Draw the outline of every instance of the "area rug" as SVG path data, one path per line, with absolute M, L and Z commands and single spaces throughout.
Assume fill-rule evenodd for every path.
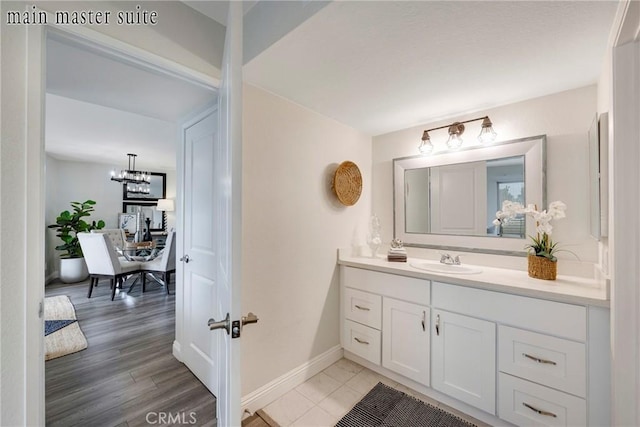
M 377 426 L 390 427 L 473 427 L 476 426 L 454 415 L 383 384 L 379 383 L 339 421 L 336 427 L 373 427 Z
M 44 307 L 45 331 L 45 360 L 49 360 L 77 352 L 87 348 L 88 344 L 86 339 L 77 321 L 74 307 L 68 296 L 58 296 L 45 298 Z

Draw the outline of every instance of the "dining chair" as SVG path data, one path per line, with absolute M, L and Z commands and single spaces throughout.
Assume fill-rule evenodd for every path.
M 114 300 L 116 289 L 119 284 L 121 288 L 125 277 L 139 272 L 141 263 L 136 261 L 128 261 L 118 256 L 112 243 L 107 234 L 99 233 L 78 233 L 78 237 L 85 259 L 90 276 L 90 284 L 87 297 L 90 298 L 92 293 L 93 287 L 98 285 L 99 279 L 106 277 L 110 279 L 111 287 L 111 300 Z
M 127 241 L 124 229 L 119 228 L 115 229 L 106 229 L 101 229 L 91 230 L 91 233 L 98 233 L 107 235 L 112 243 L 116 251 L 121 256 L 126 245 Z
M 171 294 L 169 290 L 170 275 L 176 271 L 176 246 L 175 231 L 171 231 L 168 235 L 161 255 L 150 261 L 142 262 L 140 268 L 142 275 L 142 285 L 143 293 L 145 290 L 147 273 L 156 273 L 162 275 L 162 282 L 153 276 L 154 279 L 165 286 L 167 290 L 167 294 Z

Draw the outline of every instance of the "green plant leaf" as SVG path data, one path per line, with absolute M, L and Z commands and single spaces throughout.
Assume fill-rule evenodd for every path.
M 61 257 L 69 258 L 82 257 L 82 252 L 81 247 L 77 238 L 77 233 L 89 231 L 92 229 L 102 228 L 106 225 L 103 220 L 88 222 L 83 219 L 89 217 L 94 210 L 95 201 L 91 200 L 83 202 L 70 202 L 74 213 L 72 214 L 67 210 L 63 211 L 56 219 L 56 223 L 47 226 L 50 228 L 59 230 L 56 235 L 65 243 L 54 248 L 65 252 Z

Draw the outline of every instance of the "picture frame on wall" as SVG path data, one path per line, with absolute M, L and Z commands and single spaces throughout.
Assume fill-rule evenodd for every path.
M 146 219 L 148 218 L 151 220 L 150 225 L 150 232 L 164 231 L 166 226 L 166 215 L 164 211 L 156 210 L 157 203 L 127 202 L 123 202 L 123 212 L 127 214 L 136 214 L 140 212 L 142 217 L 140 221 L 143 227 L 146 227 Z
M 123 184 L 123 200 L 146 201 L 151 202 L 166 198 L 166 173 L 150 172 L 150 192 L 147 194 L 143 194 L 131 193 L 127 191 L 127 184 Z

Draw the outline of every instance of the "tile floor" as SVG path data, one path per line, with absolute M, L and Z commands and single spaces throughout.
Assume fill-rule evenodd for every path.
M 488 425 L 430 398 L 412 390 L 386 377 L 380 375 L 351 361 L 343 358 L 270 404 L 263 410 L 282 427 L 292 426 L 297 427 L 332 427 L 379 382 L 383 383 L 435 406 L 438 406 L 456 415 L 481 427 Z

